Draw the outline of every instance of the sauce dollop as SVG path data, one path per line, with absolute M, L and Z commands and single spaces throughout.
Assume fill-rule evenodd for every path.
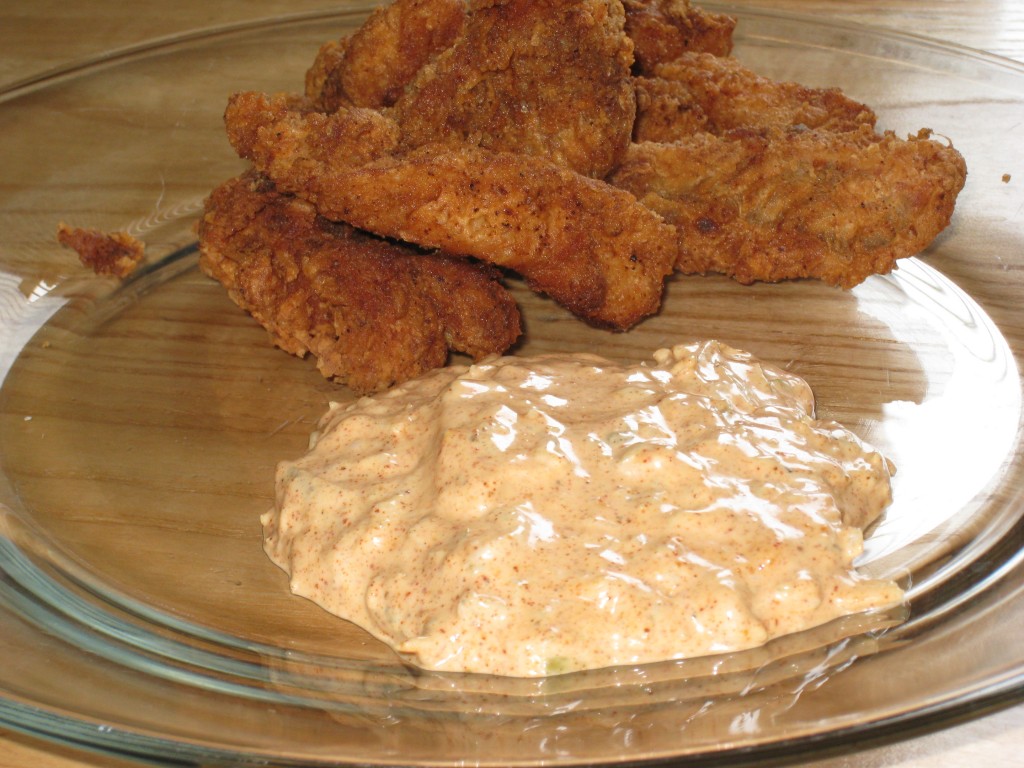
M 814 420 L 812 391 L 802 379 L 714 341 L 657 350 L 653 363 L 627 367 L 589 354 L 494 358 L 475 365 L 444 368 L 377 396 L 330 408 L 312 438 L 307 456 L 278 466 L 276 508 L 263 517 L 266 553 L 291 576 L 291 590 L 358 624 L 424 668 L 526 677 L 743 650 L 854 612 L 897 604 L 903 595 L 895 583 L 862 577 L 852 565 L 862 548 L 862 531 L 890 502 L 890 465 L 884 457 L 837 423 Z

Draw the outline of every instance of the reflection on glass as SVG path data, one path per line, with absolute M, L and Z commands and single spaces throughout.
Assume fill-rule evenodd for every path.
M 31 338 L 50 318 L 65 303 L 65 299 L 49 295 L 55 286 L 43 280 L 30 289 L 27 296 L 23 290 L 21 278 L 9 273 L 0 272 L 0 339 L 4 340 L 0 347 L 0 384 L 4 380 L 23 348 Z
M 917 353 L 921 359 L 943 355 L 943 366 L 922 366 L 924 393 L 919 402 L 898 399 L 885 403 L 869 438 L 898 465 L 893 482 L 894 502 L 866 544 L 863 562 L 877 561 L 916 542 L 934 541 L 937 531 L 959 514 L 999 475 L 1016 439 L 1021 413 L 1021 381 L 1012 353 L 1002 335 L 982 309 L 948 279 L 917 262 L 908 260 L 879 290 L 899 293 L 905 298 L 897 301 L 875 300 L 860 290 L 858 309 L 889 327 L 895 340 Z M 901 556 L 906 568 L 912 560 L 905 551 Z

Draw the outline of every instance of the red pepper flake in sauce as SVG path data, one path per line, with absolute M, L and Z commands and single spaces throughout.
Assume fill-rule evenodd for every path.
M 741 650 L 851 613 L 898 604 L 903 594 L 894 583 L 859 576 L 852 564 L 862 548 L 862 531 L 890 503 L 890 465 L 883 456 L 835 423 L 814 420 L 812 392 L 803 380 L 714 341 L 658 350 L 651 365 L 623 366 L 588 354 L 500 359 L 440 370 L 374 397 L 332 408 L 323 418 L 306 457 L 278 466 L 278 505 L 263 517 L 266 551 L 291 577 L 291 590 L 362 626 L 425 668 L 529 677 Z

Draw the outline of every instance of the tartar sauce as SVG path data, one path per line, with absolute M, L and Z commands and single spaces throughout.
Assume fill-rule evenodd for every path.
M 890 465 L 884 457 L 838 424 L 814 420 L 812 392 L 804 380 L 714 341 L 656 351 L 653 364 L 625 366 L 590 355 L 493 358 L 475 365 L 444 368 L 385 393 L 341 406 L 332 403 L 303 458 L 278 466 L 276 507 L 263 517 L 266 553 L 291 576 L 291 590 L 369 631 L 424 668 L 526 677 L 743 650 L 850 613 L 897 604 L 903 595 L 895 583 L 861 577 L 852 566 L 862 547 L 862 531 L 890 502 Z

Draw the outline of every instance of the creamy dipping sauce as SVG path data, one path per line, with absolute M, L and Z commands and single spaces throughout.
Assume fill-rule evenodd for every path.
M 862 531 L 891 501 L 888 461 L 840 425 L 813 419 L 813 395 L 804 380 L 714 341 L 657 351 L 652 365 L 624 366 L 590 355 L 509 357 L 445 368 L 372 398 L 330 408 L 303 458 L 278 466 L 276 508 L 263 517 L 266 551 L 291 577 L 291 590 L 366 629 L 427 669 L 528 676 L 697 656 L 749 648 L 846 614 L 899 603 L 903 593 L 894 583 L 860 577 L 851 565 L 862 549 Z

